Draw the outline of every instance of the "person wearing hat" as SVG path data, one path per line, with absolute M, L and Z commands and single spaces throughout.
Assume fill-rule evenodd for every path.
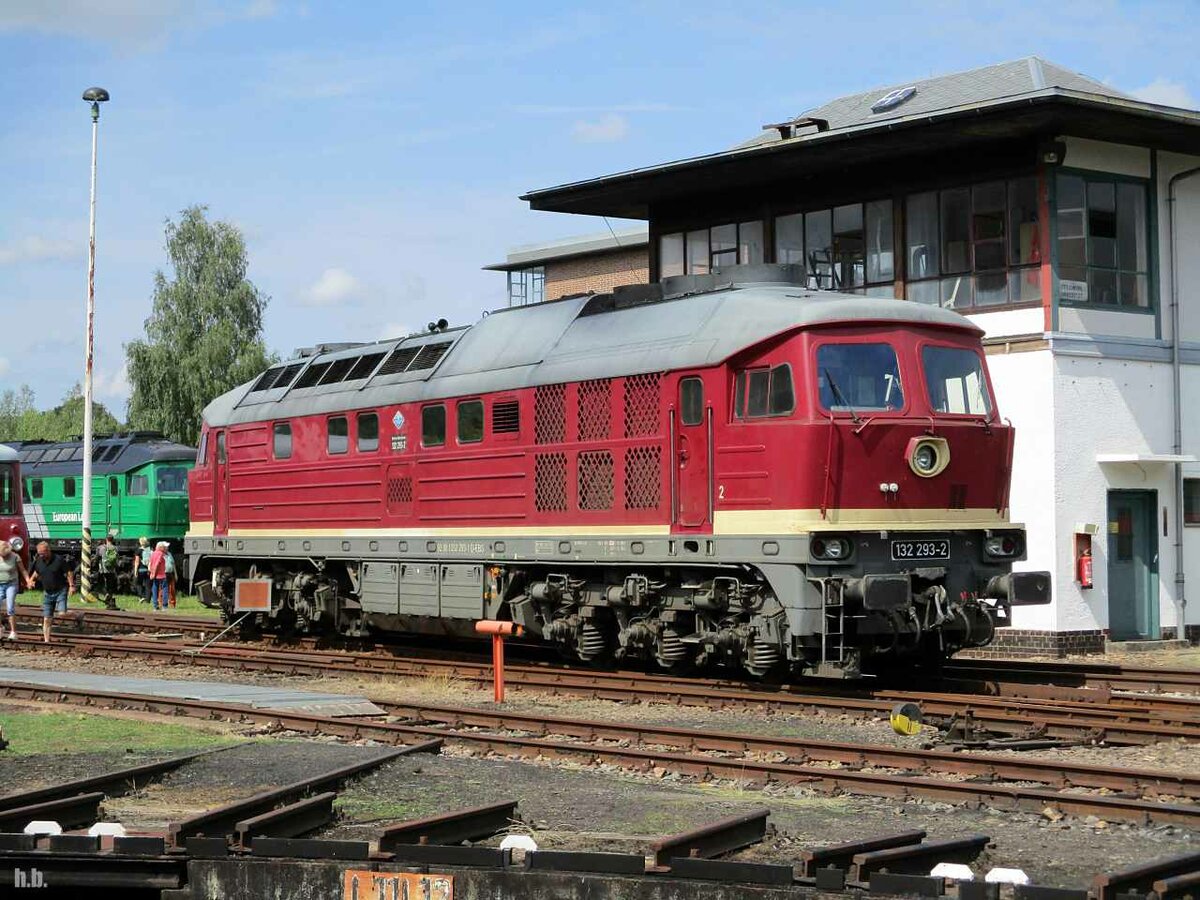
M 166 557 L 169 544 L 163 540 L 156 544 L 148 563 L 148 575 L 151 586 L 151 601 L 154 610 L 165 609 L 168 600 L 167 591 Z

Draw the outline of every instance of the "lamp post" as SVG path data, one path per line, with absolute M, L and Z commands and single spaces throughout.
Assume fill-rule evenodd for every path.
M 92 129 L 92 145 L 90 191 L 89 246 L 87 289 L 84 387 L 83 486 L 81 568 L 81 593 L 86 603 L 94 600 L 91 577 L 92 551 L 91 521 L 92 517 L 93 391 L 94 297 L 96 199 L 98 128 L 100 103 L 110 100 L 110 94 L 103 88 L 91 87 L 82 94 L 82 99 L 91 104 Z

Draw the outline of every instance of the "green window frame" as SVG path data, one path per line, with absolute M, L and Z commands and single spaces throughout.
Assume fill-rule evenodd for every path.
M 1054 292 L 1059 306 L 1088 309 L 1099 309 L 1157 315 L 1155 208 L 1150 179 L 1087 170 L 1064 168 L 1055 172 L 1052 202 Z

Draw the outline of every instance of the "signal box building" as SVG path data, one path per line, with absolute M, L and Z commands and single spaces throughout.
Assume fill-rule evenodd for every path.
M 1003 630 L 995 646 L 1055 654 L 1103 651 L 1106 641 L 1158 639 L 1200 635 L 1200 420 L 1194 413 L 1200 397 L 1200 112 L 1149 104 L 1035 57 L 847 96 L 773 125 L 730 150 L 532 192 L 524 196 L 533 209 L 646 220 L 649 245 L 618 252 L 644 252 L 650 281 L 736 263 L 800 263 L 811 286 L 937 305 L 963 312 L 983 328 L 1000 410 L 1017 428 L 1011 515 L 1030 529 L 1027 568 L 1053 572 L 1053 604 L 1015 610 L 1014 628 Z M 550 263 L 562 247 L 522 248 L 496 269 L 510 272 L 545 264 L 546 288 L 539 297 L 521 293 L 517 303 L 587 290 L 608 291 L 614 283 L 580 277 L 559 293 L 550 289 Z M 567 255 L 579 272 L 616 250 L 581 242 Z
M 588 292 L 605 293 L 622 286 L 646 283 L 649 275 L 648 231 L 642 226 L 517 247 L 508 252 L 505 262 L 484 266 L 488 270 L 506 272 L 508 306 L 519 306 Z

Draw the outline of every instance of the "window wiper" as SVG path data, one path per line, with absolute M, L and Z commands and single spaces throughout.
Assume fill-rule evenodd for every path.
M 829 370 L 826 368 L 822 370 L 830 387 L 834 393 L 835 399 L 839 401 L 840 405 L 849 412 L 856 425 L 862 421 L 857 413 L 847 400 Z

